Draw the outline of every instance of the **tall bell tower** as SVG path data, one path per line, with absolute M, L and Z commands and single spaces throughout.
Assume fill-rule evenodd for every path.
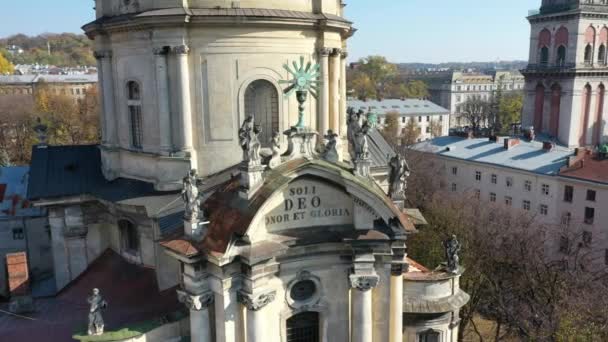
M 552 138 L 561 144 L 571 147 L 594 145 L 606 142 L 608 133 L 606 125 L 605 90 L 608 74 L 607 55 L 606 51 L 608 44 L 608 0 L 543 0 L 541 9 L 532 11 L 528 17 L 531 27 L 529 64 L 522 72 L 526 79 L 526 96 L 522 121 L 523 127 L 534 127 L 536 134 L 541 133 Z

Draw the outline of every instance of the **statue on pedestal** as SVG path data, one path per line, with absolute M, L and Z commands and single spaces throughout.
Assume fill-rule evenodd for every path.
M 271 169 L 273 169 L 280 165 L 281 163 L 280 148 L 281 150 L 280 139 L 280 135 L 278 131 L 274 131 L 271 142 L 271 147 L 272 153 L 271 158 L 267 166 Z
M 107 303 L 102 297 L 98 288 L 94 288 L 91 296 L 87 300 L 90 306 L 88 320 L 88 335 L 102 335 L 104 331 L 104 323 L 101 311 L 102 310 L 107 308 Z
M 183 178 L 183 187 L 181 195 L 185 203 L 186 208 L 184 218 L 189 221 L 194 222 L 199 220 L 201 213 L 200 214 L 201 198 L 201 194 L 198 188 L 199 185 L 202 185 L 202 182 L 198 179 L 196 170 L 192 169 L 187 176 Z
M 259 135 L 261 132 L 261 127 L 253 122 L 253 116 L 249 115 L 244 121 L 239 131 L 239 142 L 241 147 L 243 151 L 243 162 L 255 164 L 260 162 L 260 153 L 261 145 L 259 139 Z
M 355 160 L 364 160 L 369 159 L 369 148 L 368 135 L 371 128 L 366 120 L 362 126 L 359 130 L 355 132 L 354 144 L 355 152 Z
M 389 191 L 388 196 L 393 200 L 405 198 L 405 191 L 407 188 L 407 177 L 409 177 L 411 171 L 407 162 L 401 155 L 397 154 L 389 161 L 390 172 L 389 175 Z
M 327 142 L 325 146 L 325 149 L 322 155 L 323 159 L 334 163 L 339 161 L 339 155 L 337 149 L 337 140 L 338 134 L 336 134 L 330 129 L 324 137 Z
M 461 250 L 461 246 L 455 235 L 451 235 L 453 236 L 445 241 L 444 242 L 445 254 L 447 262 L 446 263 L 446 267 L 447 271 L 454 274 L 458 273 L 460 268 L 459 263 L 459 258 L 458 254 Z

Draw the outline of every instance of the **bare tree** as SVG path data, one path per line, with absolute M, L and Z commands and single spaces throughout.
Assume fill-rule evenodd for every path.
M 479 95 L 473 95 L 462 104 L 460 109 L 461 115 L 470 125 L 473 130 L 474 134 L 478 134 L 481 128 L 487 124 L 489 119 L 490 119 L 492 106 L 490 102 L 485 100 Z

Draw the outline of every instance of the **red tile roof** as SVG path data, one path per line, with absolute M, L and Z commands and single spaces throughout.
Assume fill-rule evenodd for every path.
M 86 272 L 55 297 L 35 300 L 36 312 L 26 315 L 30 320 L 0 313 L 0 341 L 72 341 L 71 337 L 77 330 L 85 328 L 87 323 L 88 305 L 86 300 L 93 288 L 99 288 L 103 297 L 108 301 L 108 308 L 103 313 L 107 330 L 114 330 L 125 325 L 155 319 L 182 308 L 174 288 L 159 293 L 154 269 L 146 268 L 128 263 L 115 253 L 108 250 L 89 267 Z M 0 310 L 7 311 L 7 305 L 0 305 Z
M 569 166 L 567 166 L 561 169 L 559 175 L 562 176 L 600 183 L 608 184 L 608 160 L 600 160 L 597 155 L 589 153 L 579 155 Z

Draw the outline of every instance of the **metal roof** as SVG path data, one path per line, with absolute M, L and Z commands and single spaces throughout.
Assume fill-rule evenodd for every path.
M 449 115 L 450 111 L 428 100 L 410 99 L 384 99 L 382 100 L 372 100 L 368 101 L 352 100 L 347 101 L 347 106 L 355 109 L 356 110 L 362 110 L 366 112 L 370 111 L 380 115 L 384 115 L 395 111 L 402 115 L 423 115 L 434 114 Z
M 43 82 L 50 83 L 98 83 L 98 74 L 68 75 L 45 75 L 0 75 L 0 84 L 30 84 Z
M 568 157 L 572 156 L 574 152 L 564 147 L 558 146 L 551 151 L 545 151 L 541 142 L 533 141 L 532 142 L 521 140 L 519 144 L 507 150 L 502 142 L 500 144 L 490 141 L 486 138 L 470 139 L 450 136 L 448 137 L 441 137 L 416 144 L 411 148 L 421 152 L 427 152 L 446 157 L 526 171 L 546 175 L 555 175 L 559 173 L 561 167 L 567 165 Z
M 180 211 L 178 212 L 161 217 L 158 220 L 159 229 L 162 237 L 165 237 L 175 232 L 184 226 L 184 211 Z
M 388 143 L 377 129 L 372 129 L 369 134 L 369 150 L 373 168 L 388 168 L 389 160 L 396 155 L 395 151 Z
M 0 167 L 0 218 L 32 216 L 40 216 L 44 214 L 44 210 L 40 208 L 32 208 L 26 196 L 28 185 L 29 167 L 25 166 L 18 167 Z
M 101 171 L 101 155 L 97 145 L 84 145 L 80 146 L 63 146 L 33 147 L 28 198 L 33 200 L 75 196 L 87 194 L 109 201 L 119 201 L 134 198 L 159 195 L 168 193 L 159 192 L 154 190 L 153 184 L 137 180 L 119 178 L 112 181 L 106 180 Z

